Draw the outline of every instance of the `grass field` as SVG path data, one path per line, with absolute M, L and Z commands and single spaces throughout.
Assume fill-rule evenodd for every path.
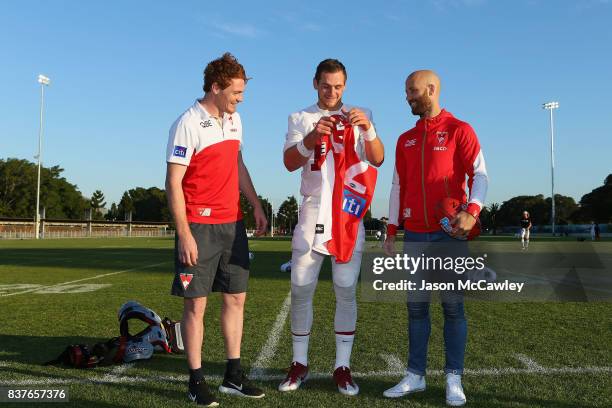
M 54 357 L 68 344 L 97 342 L 118 335 L 116 312 L 123 302 L 134 299 L 151 308 L 163 317 L 181 318 L 182 300 L 169 295 L 172 273 L 172 239 L 115 239 L 0 241 L 0 386 L 69 389 L 71 405 L 93 407 L 177 407 L 186 405 L 186 364 L 183 356 L 157 354 L 150 360 L 119 366 L 82 370 L 42 367 L 41 363 Z M 245 318 L 242 361 L 267 394 L 263 400 L 247 400 L 219 395 L 221 406 L 278 407 L 347 407 L 351 406 L 384 407 L 425 407 L 444 406 L 443 347 L 441 332 L 442 320 L 439 306 L 433 307 L 427 391 L 399 400 L 385 400 L 381 393 L 402 378 L 407 353 L 406 308 L 402 304 L 359 303 L 359 317 L 352 366 L 362 393 L 354 398 L 339 395 L 331 381 L 335 344 L 333 326 L 334 299 L 328 262 L 324 265 L 316 295 L 309 365 L 315 376 L 304 388 L 289 394 L 279 393 L 276 388 L 291 360 L 288 310 L 289 276 L 279 271 L 279 265 L 290 258 L 290 241 L 253 240 L 250 245 L 254 255 Z M 559 303 L 555 302 L 523 303 L 467 302 L 466 307 L 469 333 L 464 381 L 469 407 L 612 407 L 612 304 L 608 302 Z M 212 385 L 219 385 L 224 368 L 224 353 L 219 324 L 220 298 L 215 295 L 210 299 L 205 322 L 204 370 Z M 597 242 L 599 253 L 612 254 L 612 242 Z

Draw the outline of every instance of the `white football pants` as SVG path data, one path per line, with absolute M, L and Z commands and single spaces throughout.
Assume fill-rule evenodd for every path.
M 313 318 L 312 301 L 321 268 L 325 255 L 312 250 L 312 246 L 319 207 L 319 197 L 305 197 L 301 206 L 298 222 L 293 235 L 292 244 L 291 295 L 291 311 L 292 333 L 298 335 L 306 335 L 310 333 Z M 332 276 L 336 298 L 335 327 L 336 333 L 345 333 L 354 332 L 357 318 L 357 309 L 355 296 L 357 283 L 361 265 L 362 253 L 365 240 L 365 230 L 361 221 L 353 254 L 350 262 L 343 264 L 337 264 L 332 256 Z

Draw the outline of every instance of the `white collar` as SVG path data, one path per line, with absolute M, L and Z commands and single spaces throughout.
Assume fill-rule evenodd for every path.
M 346 104 L 342 103 L 341 107 L 339 109 L 331 111 L 322 109 L 319 107 L 318 102 L 314 104 L 315 110 L 316 108 L 318 112 L 327 116 L 329 116 L 335 114 L 341 114 L 343 108 L 347 108 Z

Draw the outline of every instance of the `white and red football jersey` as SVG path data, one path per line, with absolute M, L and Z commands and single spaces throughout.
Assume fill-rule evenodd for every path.
M 355 128 L 349 123 L 344 115 L 332 115 L 336 120 L 336 125 L 332 135 L 323 138 L 321 144 L 314 149 L 319 152 L 319 157 L 315 159 L 315 163 L 320 169 L 321 178 L 320 197 L 320 205 L 317 219 L 313 249 L 318 252 L 334 256 L 337 263 L 346 263 L 351 260 L 357 237 L 360 223 L 371 203 L 374 193 L 377 175 L 377 170 L 359 157 L 355 148 Z
M 331 111 L 320 109 L 317 104 L 311 106 L 297 112 L 292 113 L 288 119 L 288 129 L 283 150 L 284 151 L 294 146 L 313 130 L 320 118 L 324 116 L 331 116 L 335 114 L 342 114 L 341 110 Z M 321 175 L 319 167 L 321 160 L 320 152 L 316 150 L 313 155 L 302 168 L 301 175 L 301 184 L 300 193 L 304 196 L 320 196 L 321 192 Z M 355 136 L 354 141 L 357 154 L 361 160 L 365 160 L 365 143 L 361 134 L 366 132 L 359 128 L 359 132 Z M 368 109 L 344 104 L 341 108 L 349 111 L 355 107 L 363 111 L 373 124 L 372 112 Z
M 175 163 L 188 166 L 182 182 L 182 186 L 185 199 L 188 222 L 207 224 L 217 224 L 234 222 L 242 218 L 239 202 L 238 157 L 242 141 L 242 128 L 239 113 L 226 114 L 220 119 L 213 117 L 204 108 L 197 99 L 194 104 L 177 119 L 170 129 L 166 157 L 167 163 Z

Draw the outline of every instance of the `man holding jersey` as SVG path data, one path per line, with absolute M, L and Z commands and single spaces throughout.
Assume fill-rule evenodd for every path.
M 317 235 L 322 233 L 323 226 L 317 222 L 322 200 L 322 177 L 319 162 L 326 149 L 324 139 L 338 129 L 338 114 L 351 125 L 355 133 L 355 151 L 362 161 L 367 161 L 377 167 L 382 164 L 384 157 L 384 147 L 376 133 L 369 110 L 344 104 L 342 98 L 347 78 L 346 69 L 340 61 L 327 58 L 318 65 L 312 84 L 318 95 L 317 103 L 290 115 L 283 156 L 285 167 L 291 172 L 301 168 L 301 194 L 303 198 L 298 222 L 293 235 L 291 277 L 291 324 L 293 355 L 291 366 L 285 379 L 279 386 L 280 391 L 292 391 L 298 389 L 308 376 L 308 348 L 313 317 L 312 302 L 320 270 L 326 254 L 316 250 L 314 243 Z M 350 362 L 357 318 L 356 289 L 365 238 L 363 223 L 359 222 L 355 244 L 348 262 L 340 263 L 332 256 L 332 273 L 336 304 L 334 328 L 336 336 L 336 358 L 333 377 L 339 391 L 345 395 L 357 395 L 360 389 L 351 377 Z

